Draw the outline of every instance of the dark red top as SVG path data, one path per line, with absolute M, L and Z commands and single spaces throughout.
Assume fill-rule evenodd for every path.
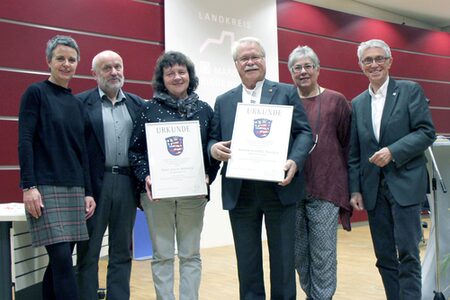
M 315 141 L 317 136 L 317 143 L 314 149 L 309 156 L 304 167 L 307 185 L 307 193 L 313 197 L 329 201 L 340 207 L 339 214 L 341 223 L 344 229 L 350 230 L 350 219 L 352 210 L 349 201 L 348 181 L 347 170 L 347 159 L 350 135 L 351 111 L 351 107 L 344 96 L 340 93 L 326 88 L 320 95 L 308 98 L 301 98 L 309 120 L 313 135 Z

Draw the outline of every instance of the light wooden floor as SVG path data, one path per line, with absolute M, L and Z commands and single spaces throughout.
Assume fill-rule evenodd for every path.
M 346 232 L 339 228 L 338 235 L 338 283 L 334 300 L 354 300 L 358 299 L 375 300 L 385 299 L 384 293 L 380 277 L 375 265 L 375 259 L 371 242 L 369 230 L 367 224 L 353 225 L 352 232 Z M 201 253 L 203 262 L 202 279 L 200 291 L 200 299 L 211 300 L 230 300 L 239 299 L 235 255 L 233 246 L 203 249 Z M 156 299 L 153 286 L 149 260 L 143 261 L 134 261 L 131 282 L 131 300 Z M 100 262 L 100 286 L 105 288 L 105 276 L 107 260 L 103 258 Z M 264 263 L 266 291 L 269 291 L 268 255 L 266 249 L 264 255 L 265 259 Z M 298 284 L 297 299 L 305 299 L 305 296 Z M 175 282 L 177 300 L 178 298 L 178 275 Z M 425 245 L 421 245 L 421 253 L 423 257 Z M 425 229 L 424 234 L 427 239 L 429 230 Z M 178 272 L 177 266 L 174 271 Z

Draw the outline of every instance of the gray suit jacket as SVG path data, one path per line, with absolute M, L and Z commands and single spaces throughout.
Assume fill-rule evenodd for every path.
M 309 151 L 312 146 L 312 135 L 306 114 L 300 101 L 297 91 L 293 85 L 284 84 L 265 80 L 262 89 L 261 100 L 261 104 L 293 105 L 294 109 L 288 153 L 288 158 L 296 162 L 299 171 L 289 185 L 285 187 L 278 186 L 277 183 L 267 183 L 275 189 L 281 202 L 285 205 L 294 203 L 300 199 L 304 191 L 304 182 L 301 170 L 306 159 Z M 208 144 L 208 153 L 210 153 L 211 146 L 217 142 L 231 140 L 237 106 L 237 103 L 242 102 L 242 85 L 239 86 L 217 97 L 214 109 L 214 115 L 211 125 L 211 129 L 210 140 Z M 224 175 L 226 174 L 227 163 L 225 163 L 221 171 L 222 179 L 222 194 L 223 208 L 229 210 L 234 208 L 237 202 L 243 180 L 228 178 Z
M 435 141 L 435 132 L 427 102 L 422 89 L 416 82 L 390 79 L 388 86 L 385 104 L 381 121 L 380 136 L 378 143 L 373 132 L 371 109 L 371 98 L 368 89 L 352 100 L 352 123 L 349 160 L 349 185 L 351 193 L 356 192 L 362 193 L 365 209 L 370 210 L 374 209 L 377 197 L 380 175 L 383 174 L 391 193 L 399 205 L 404 206 L 418 204 L 424 200 L 427 184 L 425 150 Z M 381 168 L 369 162 L 369 157 L 384 147 L 388 147 L 394 159 L 389 164 Z

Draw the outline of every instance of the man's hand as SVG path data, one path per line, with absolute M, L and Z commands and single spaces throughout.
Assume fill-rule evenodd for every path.
M 352 193 L 350 200 L 350 203 L 352 207 L 356 210 L 360 211 L 364 210 L 364 206 L 363 201 L 362 194 L 358 192 L 354 192 L 356 193 Z
M 221 141 L 223 142 L 218 142 L 211 146 L 211 156 L 215 159 L 219 161 L 224 161 L 224 162 L 228 161 L 231 157 L 231 151 L 230 149 L 231 141 Z
M 287 186 L 292 180 L 292 179 L 297 171 L 297 167 L 296 163 L 292 160 L 288 159 L 284 167 L 284 170 L 286 174 L 286 176 L 284 180 L 278 183 L 278 185 L 283 186 Z
M 387 147 L 385 147 L 376 152 L 369 158 L 369 162 L 370 162 L 378 166 L 379 167 L 383 167 L 387 165 L 391 160 L 392 162 L 392 155 L 390 151 Z
M 85 205 L 86 219 L 88 219 L 93 216 L 96 206 L 96 202 L 95 202 L 93 197 L 89 196 L 87 196 L 83 199 L 85 199 Z

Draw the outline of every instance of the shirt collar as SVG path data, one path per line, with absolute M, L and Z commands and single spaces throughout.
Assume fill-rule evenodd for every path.
M 246 88 L 244 84 L 242 84 L 243 88 L 243 89 L 246 93 L 251 95 L 252 93 L 259 92 L 261 89 L 262 91 L 262 85 L 263 87 L 264 80 L 260 81 L 259 80 L 256 84 L 255 88 L 254 89 L 250 89 Z
M 126 99 L 124 92 L 123 92 L 121 88 L 118 93 L 117 100 L 116 102 L 120 102 Z M 101 99 L 103 99 L 107 98 L 107 96 L 106 94 L 102 89 L 98 88 L 99 94 Z
M 385 81 L 382 86 L 378 89 L 376 93 L 375 94 L 371 88 L 370 83 L 368 89 L 370 94 L 372 98 L 373 97 L 377 95 L 379 96 L 386 97 L 387 93 L 387 90 L 389 81 L 389 77 L 388 75 Z

